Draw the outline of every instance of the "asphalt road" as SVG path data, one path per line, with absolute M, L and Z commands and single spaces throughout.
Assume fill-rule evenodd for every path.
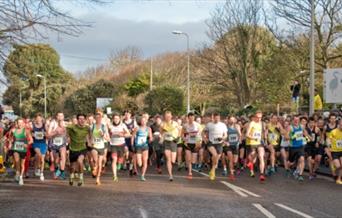
M 159 217 L 216 217 L 297 217 L 342 217 L 342 187 L 335 184 L 330 178 L 320 177 L 313 181 L 309 181 L 306 177 L 304 182 L 300 183 L 292 178 L 286 178 L 281 171 L 276 175 L 269 178 L 262 184 L 255 178 L 249 178 L 245 172 L 236 181 L 232 182 L 223 177 L 218 177 L 216 181 L 208 181 L 207 172 L 201 173 L 194 172 L 193 180 L 187 180 L 185 172 L 175 172 L 175 182 L 169 182 L 167 174 L 157 175 L 152 167 L 146 177 L 147 181 L 143 182 L 139 181 L 138 177 L 129 177 L 127 172 L 120 172 L 119 183 L 114 183 L 111 179 L 111 175 L 108 171 L 103 177 L 101 186 L 95 186 L 95 180 L 87 176 L 83 187 L 69 186 L 67 181 L 54 180 L 46 172 L 46 181 L 40 183 L 39 178 L 30 178 L 25 181 L 25 185 L 21 187 L 9 179 L 0 182 L 0 217 L 132 217 L 136 218 Z

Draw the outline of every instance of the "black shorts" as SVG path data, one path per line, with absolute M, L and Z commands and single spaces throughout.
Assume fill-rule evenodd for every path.
M 238 154 L 238 150 L 239 150 L 237 145 L 230 145 L 228 146 L 224 146 L 223 149 L 224 154 L 228 155 L 228 152 L 230 152 L 234 155 L 237 155 Z
M 177 148 L 184 148 L 184 144 L 182 143 L 177 143 Z
M 296 148 L 294 148 L 290 147 L 289 152 L 289 161 L 292 163 L 298 161 L 300 157 L 305 156 L 304 147 Z
M 246 139 L 242 140 L 239 146 L 239 149 L 245 149 L 246 147 L 246 140 L 244 140 Z
M 332 156 L 332 159 L 335 160 L 340 160 L 342 157 L 342 152 L 331 152 Z
M 208 149 L 210 147 L 214 147 L 217 153 L 218 154 L 222 154 L 223 150 L 223 148 L 222 144 L 215 144 L 209 143 L 208 145 Z
M 317 148 L 313 146 L 308 146 L 305 148 L 305 152 L 308 153 L 306 154 L 312 158 L 315 158 L 315 156 L 320 155 L 322 156 L 324 153 L 324 148 L 320 146 Z
M 186 144 L 184 146 L 186 151 L 187 150 L 192 152 L 190 153 L 197 153 L 198 152 L 196 148 L 196 144 Z
M 118 155 L 119 156 L 123 156 L 125 152 L 125 146 L 123 145 L 119 146 L 110 146 L 110 147 L 108 151 L 113 154 L 113 153 Z
M 104 156 L 104 152 L 105 148 L 102 149 L 92 148 L 92 152 L 93 150 L 97 151 L 98 155 L 102 156 L 103 154 Z
M 135 147 L 135 153 L 140 154 L 144 152 L 145 151 L 149 151 L 149 146 L 138 146 L 140 147 Z
M 207 143 L 203 141 L 202 142 L 201 148 L 203 149 L 207 149 L 209 143 L 207 141 Z
M 20 158 L 21 159 L 25 159 L 26 157 L 26 151 L 24 152 L 22 152 L 11 150 L 12 152 L 12 154 L 17 153 L 18 153 L 18 154 Z
M 172 152 L 177 152 L 177 144 L 175 142 L 171 141 L 164 141 L 163 143 L 165 151 L 166 150 L 170 150 Z
M 88 150 L 86 149 L 84 150 L 78 151 L 74 151 L 70 150 L 69 155 L 69 157 L 70 163 L 77 162 L 78 158 L 82 155 L 85 156 Z
M 125 138 L 125 146 L 127 147 L 129 152 L 134 152 L 134 148 L 131 142 L 131 138 Z

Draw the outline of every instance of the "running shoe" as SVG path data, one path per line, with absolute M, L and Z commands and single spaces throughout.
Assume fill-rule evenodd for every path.
M 61 175 L 61 172 L 58 168 L 55 172 L 55 176 L 58 177 Z
M 76 174 L 71 174 L 69 180 L 69 185 L 72 186 L 73 186 L 74 180 L 74 175 Z
M 16 182 L 19 182 L 20 178 L 20 176 L 19 175 L 15 175 L 15 178 L 14 178 Z
M 157 168 L 157 170 L 158 174 L 162 174 L 162 169 L 161 168 Z
M 241 173 L 241 170 L 238 168 L 237 167 L 236 174 L 238 177 Z
M 259 177 L 260 182 L 264 182 L 266 179 L 264 175 L 262 173 Z
M 228 169 L 224 169 L 222 173 L 222 176 L 227 176 L 228 175 L 227 170 Z
M 133 176 L 133 170 L 132 168 L 129 172 L 129 175 L 132 176 Z
M 20 186 L 24 185 L 23 177 L 21 175 L 19 178 L 19 184 Z
M 192 175 L 188 175 L 187 178 L 188 180 L 192 180 L 193 176 L 192 178 Z
M 117 176 L 113 176 L 113 180 L 114 182 L 118 182 L 118 177 Z
M 304 177 L 301 175 L 299 175 L 297 180 L 301 182 L 304 181 Z
M 174 180 L 172 175 L 171 177 L 170 175 L 169 180 L 171 182 Z
M 236 179 L 236 177 L 232 174 L 230 174 L 228 178 L 228 180 L 233 181 L 237 180 Z
M 40 175 L 40 181 L 44 181 L 45 180 L 44 175 L 42 172 Z
M 37 177 L 41 176 L 40 175 L 40 169 L 36 169 L 34 175 Z
M 310 175 L 309 178 L 310 181 L 314 179 L 315 177 L 312 175 Z
M 341 185 L 342 185 L 342 180 L 336 180 L 336 184 Z
M 99 186 L 101 185 L 101 182 L 100 181 L 96 181 L 96 185 Z
M 82 178 L 80 178 L 78 183 L 78 187 L 79 185 L 80 187 L 84 185 L 84 179 Z
M 146 181 L 145 177 L 143 176 L 141 176 L 140 179 L 142 181 Z
M 252 171 L 250 171 L 250 177 L 255 177 L 255 173 Z
M 215 169 L 211 169 L 209 173 L 209 179 L 213 181 L 214 179 L 215 181 Z
M 59 177 L 61 180 L 65 180 L 66 178 L 65 172 L 64 171 L 62 172 L 61 173 Z

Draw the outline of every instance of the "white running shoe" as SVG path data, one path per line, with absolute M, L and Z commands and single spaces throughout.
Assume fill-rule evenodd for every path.
M 42 172 L 40 175 L 40 181 L 44 181 L 44 174 Z
M 19 178 L 19 184 L 20 186 L 24 185 L 23 177 L 21 175 Z

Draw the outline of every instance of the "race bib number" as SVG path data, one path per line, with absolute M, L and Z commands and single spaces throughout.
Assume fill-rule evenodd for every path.
M 44 132 L 39 131 L 38 133 L 38 131 L 34 133 L 34 136 L 36 140 L 43 140 L 44 138 Z
M 122 143 L 122 138 L 118 136 L 115 136 L 111 137 L 110 143 L 113 145 L 117 145 L 122 144 L 121 141 Z
M 102 138 L 94 138 L 93 141 L 94 144 L 98 144 L 102 142 Z
M 221 137 L 214 137 L 214 143 L 219 143 L 223 140 L 222 139 Z
M 192 144 L 196 143 L 197 139 L 197 136 L 195 135 L 189 135 L 188 139 L 188 143 L 191 144 Z
M 253 138 L 257 139 L 258 140 L 262 139 L 261 138 L 261 132 L 254 132 L 253 134 Z
M 63 137 L 55 137 L 53 140 L 53 144 L 57 146 L 62 146 L 63 144 Z
M 25 150 L 25 143 L 24 142 L 20 142 L 18 141 L 14 143 L 14 150 L 23 151 Z
M 238 140 L 238 135 L 236 134 L 230 134 L 228 138 L 230 143 L 236 143 Z
M 295 135 L 296 140 L 303 140 L 303 133 L 301 130 L 300 132 L 296 132 Z
M 167 141 L 173 141 L 174 139 L 174 138 L 171 133 L 165 133 L 164 139 Z
M 138 145 L 142 145 L 146 144 L 147 140 L 147 138 L 145 137 L 139 137 L 138 140 Z
M 336 147 L 338 148 L 342 148 L 342 140 L 337 140 L 336 143 Z

